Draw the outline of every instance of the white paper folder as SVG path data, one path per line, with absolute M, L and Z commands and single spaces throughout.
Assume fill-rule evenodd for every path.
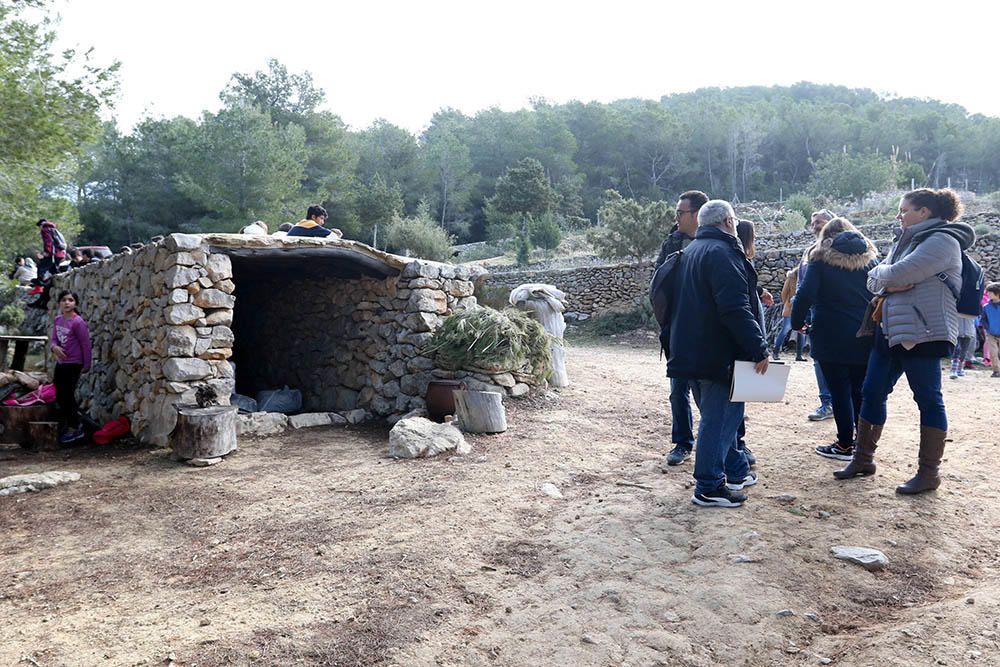
M 735 361 L 730 397 L 731 402 L 779 402 L 783 400 L 784 395 L 790 370 L 790 366 L 781 362 L 771 361 L 765 374 L 761 375 L 755 372 L 755 363 L 746 361 Z

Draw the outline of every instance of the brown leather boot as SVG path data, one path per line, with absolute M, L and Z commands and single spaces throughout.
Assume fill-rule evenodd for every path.
M 936 489 L 940 486 L 939 467 L 944 451 L 947 432 L 936 428 L 922 426 L 920 430 L 919 463 L 916 475 L 910 480 L 896 488 L 896 492 L 900 494 L 915 494 Z
M 848 479 L 858 476 L 867 476 L 875 473 L 874 454 L 883 429 L 883 425 L 875 425 L 859 417 L 857 429 L 857 436 L 854 446 L 853 460 L 842 470 L 834 471 L 835 478 L 842 480 Z

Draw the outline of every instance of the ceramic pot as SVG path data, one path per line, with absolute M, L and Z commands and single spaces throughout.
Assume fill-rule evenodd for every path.
M 426 408 L 430 419 L 437 422 L 443 422 L 445 416 L 455 414 L 455 404 L 453 391 L 457 389 L 465 389 L 465 384 L 457 380 L 445 380 L 434 380 L 429 383 L 425 396 Z

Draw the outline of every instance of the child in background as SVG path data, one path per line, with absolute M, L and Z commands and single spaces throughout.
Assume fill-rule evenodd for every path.
M 992 282 L 987 285 L 986 293 L 990 300 L 982 308 L 981 322 L 986 336 L 986 343 L 983 351 L 988 350 L 993 370 L 990 377 L 1000 377 L 1000 282 Z
M 955 346 L 952 358 L 950 378 L 954 379 L 965 376 L 965 365 L 971 351 L 977 339 L 976 332 L 976 319 L 965 317 L 960 317 L 957 343 Z
M 81 373 L 91 367 L 91 343 L 87 324 L 79 314 L 77 307 L 79 299 L 75 293 L 65 290 L 58 295 L 58 306 L 60 313 L 55 319 L 51 340 L 51 348 L 57 359 L 53 381 L 56 388 L 56 401 L 58 405 L 63 429 L 59 442 L 65 444 L 80 440 L 84 435 L 80 422 L 75 394 Z

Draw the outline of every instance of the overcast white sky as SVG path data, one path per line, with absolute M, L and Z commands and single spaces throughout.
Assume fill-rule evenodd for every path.
M 493 105 L 509 111 L 526 106 L 529 99 L 608 101 L 629 97 L 649 98 L 711 86 L 791 84 L 802 80 L 874 89 L 881 93 L 932 98 L 960 104 L 972 112 L 1000 116 L 1000 96 L 996 80 L 1000 2 L 857 1 L 815 2 L 701 0 L 697 2 L 518 0 L 483 2 L 476 0 L 356 0 L 349 2 L 225 0 L 55 0 L 54 7 L 62 17 L 59 46 L 93 47 L 97 62 L 121 61 L 121 96 L 114 113 L 125 130 L 143 116 L 195 115 L 219 108 L 218 94 L 233 73 L 265 69 L 267 58 L 277 58 L 293 72 L 308 70 L 327 95 L 327 108 L 358 130 L 380 117 L 419 133 L 435 111 L 448 105 L 470 114 Z

